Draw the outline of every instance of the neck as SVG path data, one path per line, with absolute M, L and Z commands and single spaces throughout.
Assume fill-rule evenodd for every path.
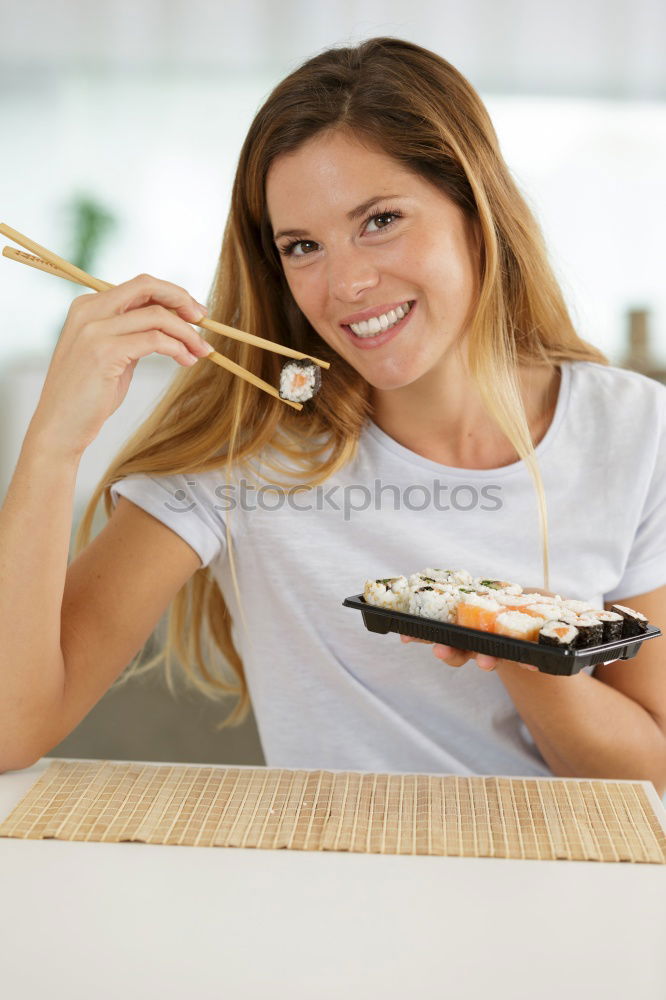
M 464 357 L 450 356 L 442 366 L 432 370 L 414 383 L 394 390 L 372 390 L 373 420 L 382 430 L 409 450 L 446 466 L 473 469 L 497 468 L 517 462 L 519 455 L 487 411 L 479 390 L 469 372 Z M 551 423 L 557 402 L 560 380 L 559 369 L 533 365 L 519 367 L 518 380 L 534 446 L 542 439 Z

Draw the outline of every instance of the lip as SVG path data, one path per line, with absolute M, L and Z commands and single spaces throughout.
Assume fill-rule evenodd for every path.
M 355 335 L 348 325 L 343 325 L 343 328 L 350 342 L 357 348 L 363 350 L 378 348 L 385 344 L 399 333 L 409 321 L 417 307 L 417 300 L 405 300 L 412 302 L 411 308 L 403 318 L 391 328 L 381 333 L 369 338 L 360 338 Z M 381 313 L 375 312 L 375 315 L 381 315 Z M 396 303 L 399 305 L 403 303 Z
M 358 323 L 385 314 L 411 300 L 399 300 L 391 304 L 387 304 L 373 307 L 350 315 L 340 321 L 340 325 L 346 326 L 352 323 Z

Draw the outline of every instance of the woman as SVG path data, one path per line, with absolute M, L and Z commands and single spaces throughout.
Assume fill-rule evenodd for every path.
M 478 96 L 454 68 L 428 50 L 388 37 L 329 51 L 307 62 L 276 88 L 254 120 L 242 151 L 210 309 L 210 317 L 330 360 L 321 393 L 299 414 L 213 366 L 195 363 L 207 347 L 190 326 L 204 311 L 184 290 L 144 274 L 102 294 L 80 296 L 72 305 L 2 513 L 0 528 L 6 574 L 1 607 L 12 634 L 3 652 L 4 719 L 0 766 L 26 767 L 70 732 L 141 648 L 172 600 L 169 638 L 192 682 L 207 694 L 235 691 L 241 696 L 231 722 L 242 718 L 251 697 L 268 766 L 651 779 L 661 790 L 666 784 L 666 700 L 659 640 L 645 644 L 632 664 L 611 663 L 573 677 L 554 677 L 458 649 L 413 647 L 367 633 L 341 602 L 370 578 L 445 563 L 522 582 L 548 585 L 559 593 L 595 602 L 623 600 L 658 623 L 666 620 L 664 388 L 646 378 L 608 367 L 602 355 L 576 335 L 547 261 L 538 229 L 505 167 L 491 123 Z M 124 396 L 138 359 L 154 351 L 173 356 L 183 367 L 162 402 L 113 462 L 89 505 L 78 541 L 85 546 L 98 500 L 104 495 L 108 524 L 67 569 L 72 494 L 79 457 Z M 271 353 L 225 340 L 223 352 L 276 385 L 279 359 Z M 235 684 L 215 672 L 221 654 L 234 672 Z M 53 497 L 48 524 L 37 498 Z M 37 631 L 28 612 L 41 609 Z

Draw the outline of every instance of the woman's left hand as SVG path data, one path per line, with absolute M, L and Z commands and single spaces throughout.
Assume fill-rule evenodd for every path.
M 433 652 L 436 657 L 453 667 L 459 667 L 471 659 L 475 660 L 478 667 L 483 670 L 489 672 L 495 670 L 498 665 L 503 662 L 500 658 L 439 644 L 434 644 Z M 417 642 L 431 644 L 426 640 L 418 639 L 404 635 L 400 635 L 402 643 Z M 516 663 L 515 665 L 530 671 L 538 671 L 538 667 L 532 664 Z

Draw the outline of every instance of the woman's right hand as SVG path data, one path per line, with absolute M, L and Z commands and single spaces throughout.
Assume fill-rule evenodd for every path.
M 138 360 L 152 353 L 168 355 L 187 368 L 214 349 L 187 323 L 199 321 L 206 311 L 185 289 L 147 274 L 143 274 L 101 293 L 84 294 L 74 299 L 70 307 L 50 364 L 37 408 L 30 426 L 30 432 L 57 443 L 58 451 L 80 457 L 125 398 Z

